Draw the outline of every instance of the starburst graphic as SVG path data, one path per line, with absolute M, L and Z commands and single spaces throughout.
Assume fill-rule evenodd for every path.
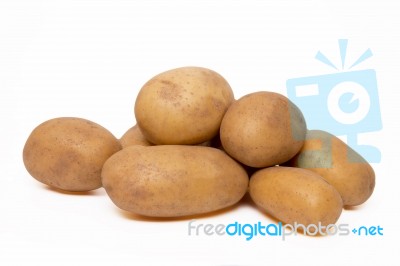
M 345 69 L 347 50 L 348 43 L 348 39 L 339 39 L 338 41 L 341 60 L 341 69 L 343 70 Z M 339 71 L 339 67 L 332 63 L 332 61 L 328 59 L 329 58 L 320 51 L 319 50 L 314 58 L 321 62 L 328 66 L 329 66 Z M 360 55 L 356 61 L 353 64 L 352 63 L 348 69 L 351 69 L 357 65 L 363 62 L 374 55 L 369 47 L 365 52 Z

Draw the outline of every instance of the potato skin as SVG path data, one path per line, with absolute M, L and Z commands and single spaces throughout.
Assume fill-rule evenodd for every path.
M 26 142 L 23 151 L 23 161 L 28 172 L 37 180 L 52 187 L 68 191 L 88 191 L 96 189 L 102 186 L 101 181 L 101 170 L 104 163 L 110 156 L 121 149 L 119 142 L 107 129 L 93 122 L 79 118 L 63 117 L 49 120 L 41 124 L 33 130 Z
M 327 132 L 319 130 L 308 130 L 306 140 L 300 152 L 285 165 L 308 169 L 321 175 L 323 178 L 337 189 L 341 195 L 345 206 L 356 206 L 362 204 L 372 195 L 375 185 L 375 174 L 373 168 L 355 151 L 337 137 Z
M 333 187 L 317 174 L 308 170 L 297 168 L 276 166 L 259 170 L 251 177 L 249 188 L 250 195 L 254 202 L 262 209 L 284 223 L 291 224 L 297 223 L 307 226 L 311 224 L 318 225 L 320 221 L 323 226 L 336 223 L 342 211 L 342 200 L 338 192 Z
M 161 146 L 134 146 L 128 147 L 117 153 L 107 160 L 103 167 L 102 176 L 103 185 L 112 201 L 121 209 L 141 215 L 155 217 L 175 217 L 199 214 L 215 211 L 232 205 L 238 202 L 247 191 L 248 183 L 248 176 L 242 167 L 232 159 L 221 151 L 210 147 L 194 146 L 163 145 Z
M 137 124 L 136 126 L 131 127 L 120 139 L 120 143 L 123 149 L 124 148 L 134 145 L 149 146 L 154 145 L 148 141 L 144 136 L 141 131 Z
M 150 143 L 144 136 L 141 131 L 137 124 L 136 126 L 131 127 L 119 140 L 122 147 L 123 148 L 124 148 L 135 145 L 146 146 L 152 146 L 155 144 Z M 209 147 L 211 146 L 211 140 L 207 141 L 196 145 L 200 146 L 204 146 Z
M 205 68 L 197 67 L 183 67 L 164 72 L 150 79 L 141 89 L 137 97 L 135 104 L 135 112 L 136 120 L 144 135 L 151 143 L 158 144 L 198 144 L 212 139 L 218 132 L 222 118 L 234 98 L 232 89 L 224 78 L 214 71 Z
M 284 96 L 276 93 L 263 91 L 249 94 L 236 101 L 230 106 L 221 123 L 220 134 L 221 141 L 224 149 L 228 154 L 242 163 L 249 166 L 260 168 L 272 166 L 285 162 L 294 156 L 299 151 L 303 144 L 306 132 L 306 124 L 303 116 L 300 110 Z

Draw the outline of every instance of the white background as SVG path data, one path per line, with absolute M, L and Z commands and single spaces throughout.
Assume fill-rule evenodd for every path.
M 379 265 L 384 260 L 393 265 L 400 263 L 398 248 L 399 232 L 399 174 L 398 170 L 399 100 L 400 20 L 397 1 L 177 1 L 124 1 L 0 0 L 0 106 L 1 132 L 0 145 L 1 167 L 0 217 L 0 265 L 278 265 Z M 283 241 L 277 238 L 259 237 L 247 242 L 243 237 L 187 236 L 187 220 L 169 221 L 148 221 L 121 211 L 114 206 L 102 188 L 88 194 L 70 194 L 54 191 L 34 180 L 26 171 L 22 162 L 23 145 L 33 128 L 43 121 L 60 116 L 78 116 L 94 121 L 104 126 L 119 137 L 135 122 L 133 112 L 134 101 L 139 88 L 152 76 L 167 69 L 188 65 L 208 67 L 222 74 L 230 82 L 237 98 L 252 91 L 269 90 L 285 94 L 286 79 L 336 72 L 313 58 L 318 50 L 323 51 L 334 63 L 339 64 L 340 58 L 337 42 L 339 38 L 349 38 L 348 61 L 353 61 L 369 47 L 375 55 L 356 69 L 374 68 L 377 74 L 383 124 L 383 130 L 363 136 L 362 140 L 379 147 L 382 152 L 382 163 L 373 165 L 377 178 L 376 191 L 367 203 L 353 210 L 345 210 L 338 222 L 354 225 L 379 225 L 384 228 L 384 236 L 312 237 L 297 236 Z M 197 223 L 274 222 L 252 206 L 249 200 L 243 200 L 242 204 L 227 212 L 198 218 Z

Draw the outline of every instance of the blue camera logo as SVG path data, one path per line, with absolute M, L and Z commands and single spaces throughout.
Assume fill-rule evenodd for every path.
M 319 129 L 327 131 L 335 135 L 347 135 L 347 144 L 355 150 L 369 162 L 377 163 L 381 161 L 381 153 L 376 147 L 369 145 L 359 145 L 357 139 L 359 133 L 372 132 L 382 129 L 382 125 L 377 85 L 376 72 L 372 69 L 351 71 L 324 75 L 296 78 L 287 80 L 287 93 L 290 100 L 300 108 L 304 115 L 309 129 Z M 348 41 L 344 39 L 340 39 L 339 44 L 342 66 L 342 71 L 345 67 L 345 61 Z M 372 50 L 368 49 L 347 69 L 351 69 L 372 56 Z M 329 59 L 320 52 L 317 52 L 316 59 L 333 68 L 339 70 Z

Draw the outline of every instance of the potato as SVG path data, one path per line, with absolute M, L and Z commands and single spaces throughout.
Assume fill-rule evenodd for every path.
M 245 96 L 236 101 L 230 106 L 223 119 L 220 130 L 220 137 L 224 150 L 232 157 L 246 165 L 259 168 L 273 166 L 285 162 L 294 156 L 299 151 L 303 144 L 306 132 L 306 124 L 303 115 L 299 109 L 285 97 L 279 94 L 271 92 L 256 92 Z
M 135 126 L 131 127 L 120 139 L 120 143 L 123 149 L 124 148 L 134 145 L 149 146 L 154 145 L 148 141 L 143 135 L 140 129 L 136 124 Z
M 121 149 L 119 142 L 110 132 L 101 126 L 93 122 L 84 119 L 63 117 L 65 118 L 57 118 L 46 121 L 35 128 L 28 138 L 23 150 L 23 161 L 28 172 L 37 180 L 52 187 L 68 191 L 89 191 L 101 187 L 101 170 L 104 163 L 110 156 Z
M 124 210 L 145 216 L 160 217 L 174 217 L 200 214 L 215 211 L 232 205 L 238 202 L 247 191 L 248 181 L 248 176 L 241 166 L 220 150 L 208 147 L 177 145 L 163 145 L 161 146 L 134 146 L 128 147 L 117 153 L 107 160 L 103 167 L 102 176 L 103 186 L 111 199 L 118 207 Z
M 308 131 L 305 143 L 299 154 L 287 163 L 287 165 L 308 169 L 321 175 L 323 178 L 337 189 L 342 197 L 345 206 L 355 206 L 363 203 L 372 195 L 375 185 L 375 173 L 371 166 L 356 152 L 335 136 L 323 131 L 317 130 Z
M 251 177 L 249 188 L 250 195 L 254 202 L 262 209 L 282 222 L 289 224 L 301 224 L 305 226 L 314 225 L 318 226 L 320 222 L 322 226 L 333 224 L 338 220 L 342 210 L 342 200 L 335 188 L 328 183 L 319 175 L 311 171 L 298 168 L 276 166 L 259 170 Z
M 146 146 L 151 146 L 155 144 L 150 143 L 143 135 L 138 125 L 135 125 L 126 132 L 119 140 L 122 147 L 123 148 L 124 148 L 135 145 Z M 211 141 L 207 141 L 196 145 L 201 146 L 211 147 Z
M 198 144 L 212 139 L 218 132 L 222 118 L 234 98 L 232 89 L 224 78 L 217 73 L 208 69 L 197 67 L 183 67 L 164 72 L 150 79 L 141 89 L 137 97 L 135 104 L 135 112 L 136 120 L 143 134 L 151 143 L 158 144 Z

